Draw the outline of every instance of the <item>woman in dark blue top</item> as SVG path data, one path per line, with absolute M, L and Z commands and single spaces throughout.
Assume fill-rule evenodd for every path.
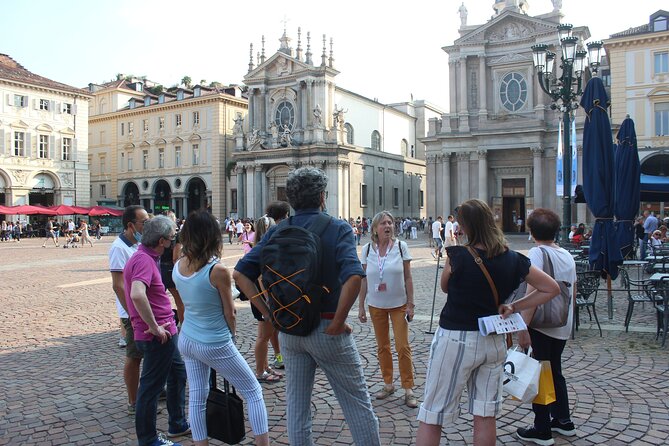
M 534 307 L 548 301 L 559 293 L 559 287 L 553 279 L 542 271 L 531 266 L 528 258 L 508 249 L 503 234 L 494 221 L 493 215 L 487 204 L 479 200 L 469 200 L 460 206 L 458 220 L 469 241 L 466 246 L 454 246 L 446 249 L 448 258 L 441 279 L 441 289 L 449 295 L 440 317 L 440 326 L 432 342 L 424 399 L 418 415 L 420 423 L 416 442 L 417 446 L 439 445 L 443 423 L 454 423 L 459 415 L 459 405 L 463 390 L 467 385 L 469 400 L 469 412 L 474 416 L 474 446 L 494 446 L 496 439 L 495 419 L 501 412 L 503 367 L 506 351 L 504 336 L 495 334 L 481 336 L 478 326 L 478 318 L 498 314 L 506 317 L 515 312 Z M 512 304 L 496 303 L 492 289 L 482 270 L 468 250 L 468 246 L 473 248 L 490 275 L 502 302 L 524 280 L 536 290 Z

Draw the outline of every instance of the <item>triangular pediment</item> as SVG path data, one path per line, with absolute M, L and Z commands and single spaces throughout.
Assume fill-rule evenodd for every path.
M 68 127 L 59 131 L 61 132 L 59 133 L 64 134 L 71 135 L 75 135 L 75 133 L 74 129 Z
M 16 121 L 11 124 L 11 127 L 16 128 L 21 128 L 26 129 L 29 127 L 28 124 L 21 120 L 17 121 Z
M 255 79 L 259 79 L 290 77 L 303 73 L 315 70 L 321 71 L 323 67 L 310 65 L 286 54 L 282 52 L 277 52 L 253 70 L 248 73 L 244 77 L 245 82 L 251 81 Z M 339 72 L 331 67 L 326 69 L 333 74 L 338 74 Z
M 182 138 L 177 136 L 171 142 L 171 143 L 176 144 L 182 143 L 185 141 Z
M 494 18 L 484 25 L 463 36 L 455 41 L 453 46 L 490 43 L 500 43 L 516 41 L 533 38 L 534 36 L 553 33 L 557 34 L 557 23 L 548 21 L 538 18 L 516 13 L 511 11 L 506 11 Z
M 52 132 L 54 128 L 49 125 L 44 123 L 40 123 L 36 128 L 38 131 L 45 132 Z
M 150 146 L 150 143 L 147 141 L 143 141 L 140 143 L 140 147 L 145 147 Z

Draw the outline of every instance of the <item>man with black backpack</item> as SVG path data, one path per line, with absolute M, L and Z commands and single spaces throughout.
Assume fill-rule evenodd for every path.
M 294 446 L 314 445 L 311 426 L 311 398 L 316 367 L 320 367 L 325 373 L 341 406 L 355 444 L 369 446 L 380 445 L 378 422 L 373 410 L 359 355 L 346 318 L 358 295 L 364 272 L 359 262 L 350 225 L 343 221 L 331 217 L 324 213 L 327 177 L 321 169 L 306 167 L 291 172 L 287 178 L 286 191 L 290 205 L 295 209 L 296 215 L 271 228 L 261 241 L 236 265 L 233 277 L 241 291 L 245 293 L 264 315 L 270 319 L 278 330 L 286 371 L 286 391 L 289 443 Z M 265 291 L 262 295 L 254 283 L 261 274 Z

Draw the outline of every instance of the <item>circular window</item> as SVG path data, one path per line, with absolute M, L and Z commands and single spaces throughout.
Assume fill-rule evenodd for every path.
M 144 181 L 142 184 L 143 189 L 146 190 L 148 189 L 149 185 L 148 181 Z
M 180 188 L 182 183 L 182 182 L 178 177 L 175 181 L 175 186 L 176 188 Z
M 279 129 L 283 130 L 286 125 L 292 132 L 295 118 L 295 112 L 293 104 L 287 101 L 284 101 L 278 104 L 275 115 L 275 122 Z
M 509 73 L 503 77 L 500 87 L 500 100 L 503 106 L 508 110 L 513 112 L 518 111 L 523 108 L 527 100 L 527 84 L 525 79 L 521 73 Z

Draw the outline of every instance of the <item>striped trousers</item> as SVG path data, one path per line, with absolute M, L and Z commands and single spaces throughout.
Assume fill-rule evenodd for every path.
M 295 336 L 280 332 L 279 338 L 286 371 L 287 426 L 290 446 L 310 446 L 314 444 L 312 436 L 311 402 L 316 370 L 319 366 L 326 376 L 342 409 L 344 416 L 349 427 L 354 444 L 360 446 L 380 446 L 379 425 L 372 406 L 359 354 L 352 335 L 346 334 L 331 336 L 324 333 L 331 321 L 321 320 L 320 325 L 307 336 Z
M 205 344 L 193 341 L 182 334 L 179 338 L 179 349 L 185 363 L 189 386 L 189 415 L 193 441 L 207 440 L 206 413 L 206 401 L 209 391 L 210 367 L 214 369 L 234 386 L 247 403 L 248 416 L 254 435 L 260 435 L 268 432 L 268 418 L 261 387 L 250 367 L 231 341 L 224 344 Z

